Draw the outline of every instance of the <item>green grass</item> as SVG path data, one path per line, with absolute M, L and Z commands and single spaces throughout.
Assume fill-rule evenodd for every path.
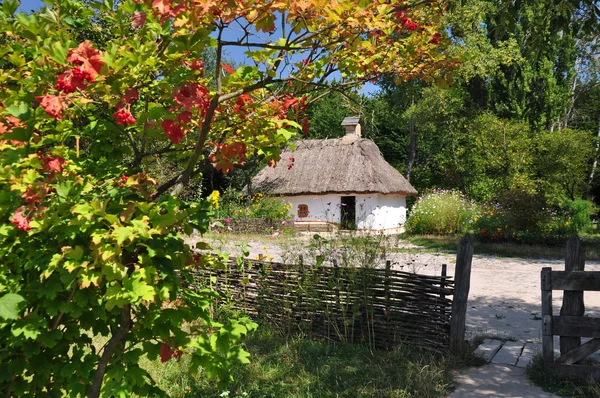
M 591 382 L 579 380 L 574 380 L 558 377 L 544 369 L 542 357 L 538 354 L 527 369 L 527 374 L 530 380 L 535 384 L 539 386 L 548 392 L 565 397 L 580 398 L 596 398 L 600 397 L 600 382 Z
M 235 381 L 228 387 L 229 397 L 341 397 L 442 397 L 454 388 L 454 376 L 458 367 L 477 363 L 470 354 L 462 357 L 422 350 L 408 344 L 389 350 L 371 350 L 365 346 L 345 344 L 335 345 L 301 336 L 285 339 L 266 325 L 246 340 L 246 348 L 252 355 L 251 364 L 237 366 L 234 370 Z M 190 357 L 185 355 L 180 359 L 163 363 L 145 360 L 141 363 L 170 395 L 174 397 L 219 397 L 224 391 L 217 388 L 215 382 L 207 380 L 201 374 L 194 378 L 185 372 Z
M 529 258 L 552 259 L 560 259 L 564 258 L 564 246 L 560 245 L 555 245 L 551 246 L 545 245 L 521 244 L 511 243 L 486 243 L 476 242 L 474 248 L 474 254 L 481 254 L 494 255 L 504 257 Z M 412 244 L 424 247 L 428 251 L 438 252 L 443 251 L 451 253 L 456 253 L 456 246 L 463 236 L 449 235 L 413 235 L 405 234 L 401 237 L 407 240 Z M 596 235 L 587 235 L 581 237 L 585 247 L 587 260 L 596 261 L 600 260 L 600 236 Z

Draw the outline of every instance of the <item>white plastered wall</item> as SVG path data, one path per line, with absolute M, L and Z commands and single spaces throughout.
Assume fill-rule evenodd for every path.
M 392 229 L 402 227 L 406 220 L 406 200 L 405 196 L 396 194 L 390 194 L 386 195 L 382 194 L 346 194 L 342 195 L 330 194 L 324 195 L 307 195 L 283 197 L 283 200 L 292 204 L 290 211 L 291 215 L 295 221 L 306 222 L 322 221 L 339 224 L 341 221 L 341 196 L 356 196 L 356 216 L 357 228 L 360 230 L 377 230 Z M 308 206 L 309 213 L 307 218 L 297 218 L 298 208 L 299 204 L 304 204 Z
M 357 227 L 359 230 L 366 229 L 380 230 L 398 228 L 404 226 L 406 219 L 406 200 L 405 196 L 397 194 L 372 194 L 362 195 L 356 195 L 356 209 Z
M 292 204 L 290 211 L 290 215 L 293 217 L 294 221 L 324 221 L 332 223 L 341 223 L 341 217 L 340 207 L 341 203 L 341 196 L 330 194 L 324 195 L 306 195 L 283 197 L 283 200 Z M 298 216 L 298 207 L 300 204 L 304 204 L 308 206 L 308 217 L 300 218 Z

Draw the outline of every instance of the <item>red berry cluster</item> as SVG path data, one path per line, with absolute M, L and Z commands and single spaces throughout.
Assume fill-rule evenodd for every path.
M 60 113 L 67 103 L 67 95 L 86 88 L 88 83 L 93 83 L 96 79 L 105 63 L 101 59 L 102 56 L 100 52 L 91 46 L 91 42 L 87 40 L 77 46 L 68 53 L 67 61 L 74 67 L 58 75 L 54 88 L 59 91 L 59 95 L 53 95 L 47 94 L 36 98 L 47 113 L 51 116 L 58 120 L 62 118 Z
M 131 113 L 126 107 L 121 107 L 123 108 L 119 108 L 113 115 L 113 118 L 116 119 L 117 123 L 126 126 L 130 124 L 135 124 L 136 120 Z
M 409 31 L 414 31 L 420 26 L 414 22 L 409 18 L 405 16 L 405 12 L 404 11 L 400 11 L 395 13 L 396 18 L 399 19 L 403 27 L 407 29 Z

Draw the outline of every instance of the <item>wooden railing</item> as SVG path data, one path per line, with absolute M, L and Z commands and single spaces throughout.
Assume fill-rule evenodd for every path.
M 594 272 L 584 271 L 584 254 L 579 238 L 575 236 L 567 244 L 565 260 L 565 271 L 554 271 L 549 267 L 543 268 L 541 272 L 543 339 L 542 343 L 544 364 L 549 369 L 560 376 L 583 378 L 600 378 L 600 366 L 588 366 L 576 364 L 600 349 L 600 318 L 584 317 L 585 308 L 583 298 L 584 291 L 600 291 L 600 272 Z M 564 290 L 563 303 L 559 316 L 554 315 L 552 305 L 552 290 Z M 560 336 L 560 356 L 555 359 L 554 352 L 554 336 Z M 581 338 L 593 338 L 582 345 Z

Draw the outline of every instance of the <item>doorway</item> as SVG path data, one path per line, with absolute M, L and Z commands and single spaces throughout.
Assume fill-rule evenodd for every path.
M 356 196 L 341 196 L 341 228 L 344 230 L 357 230 L 356 219 Z

